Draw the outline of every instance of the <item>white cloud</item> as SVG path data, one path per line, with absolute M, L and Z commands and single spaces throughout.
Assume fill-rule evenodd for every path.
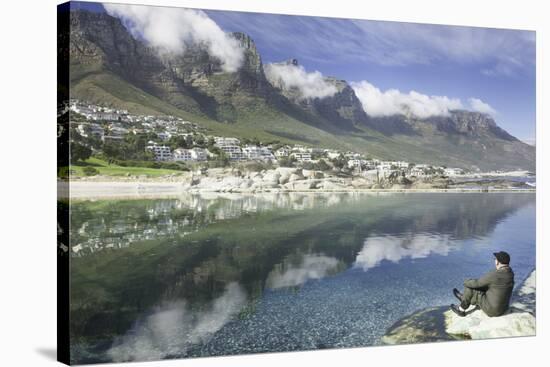
M 450 98 L 446 96 L 429 96 L 412 90 L 406 94 L 396 89 L 381 90 L 367 81 L 360 82 L 352 82 L 351 84 L 366 113 L 373 117 L 389 116 L 398 114 L 407 115 L 412 115 L 419 118 L 426 118 L 434 116 L 448 116 L 451 110 L 466 109 L 487 114 L 494 117 L 498 113 L 495 109 L 487 103 L 478 98 L 469 98 L 466 106 L 459 98 Z
M 481 100 L 477 98 L 469 98 L 468 102 L 469 100 L 470 109 L 474 111 L 487 114 L 494 117 L 497 113 L 497 111 L 487 103 L 486 103 Z
M 425 118 L 433 116 L 447 116 L 451 110 L 460 109 L 465 108 L 459 99 L 451 98 L 444 96 L 430 96 L 419 93 L 413 90 L 408 93 L 403 93 L 396 89 L 390 89 L 383 92 L 378 88 L 366 81 L 350 83 L 362 104 L 363 108 L 367 114 L 374 117 L 389 116 L 397 114 L 413 115 L 419 118 Z
M 108 14 L 120 18 L 134 36 L 141 37 L 152 46 L 156 47 L 163 53 L 170 53 L 183 54 L 189 45 L 201 45 L 205 47 L 211 56 L 218 58 L 222 64 L 222 68 L 228 72 L 234 72 L 241 66 L 244 57 L 243 50 L 240 46 L 239 42 L 226 33 L 211 19 L 202 11 L 190 9 L 134 5 L 112 4 L 103 4 Z
M 303 66 L 291 64 L 267 64 L 264 70 L 269 81 L 276 86 L 289 89 L 293 88 L 297 88 L 303 98 L 324 98 L 334 95 L 337 91 L 336 87 L 326 81 L 321 73 L 317 71 L 307 73 Z

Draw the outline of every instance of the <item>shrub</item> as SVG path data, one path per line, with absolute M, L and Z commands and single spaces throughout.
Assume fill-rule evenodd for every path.
M 84 175 L 89 176 L 94 176 L 99 174 L 99 171 L 95 168 L 91 166 L 87 166 L 83 168 L 83 171 Z
M 58 178 L 63 179 L 67 179 L 69 178 L 69 174 L 70 172 L 69 167 L 65 166 L 63 166 L 58 168 Z

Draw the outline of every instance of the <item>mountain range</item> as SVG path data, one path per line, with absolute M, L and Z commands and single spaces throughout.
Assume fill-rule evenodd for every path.
M 134 113 L 175 115 L 201 124 L 214 134 L 239 137 L 258 138 L 263 141 L 278 140 L 282 142 L 360 152 L 380 159 L 395 159 L 471 169 L 492 170 L 535 169 L 535 148 L 519 140 L 498 126 L 492 117 L 486 114 L 463 110 L 450 111 L 446 116 L 419 118 L 410 113 L 381 117 L 368 116 L 349 82 L 332 77 L 323 77 L 326 84 L 334 87 L 332 95 L 304 98 L 296 88 L 289 87 L 268 72 L 252 39 L 247 34 L 235 32 L 230 35 L 239 42 L 244 54 L 244 61 L 236 72 L 224 71 L 221 62 L 200 45 L 187 45 L 184 54 L 162 53 L 131 34 L 119 19 L 103 13 L 74 10 L 70 14 L 70 97 L 129 110 Z M 298 67 L 300 61 L 291 58 L 280 64 Z

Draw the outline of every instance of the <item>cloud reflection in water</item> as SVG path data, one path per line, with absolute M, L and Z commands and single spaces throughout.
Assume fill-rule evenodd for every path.
M 286 266 L 280 265 L 272 270 L 267 279 L 267 287 L 273 289 L 296 286 L 301 285 L 312 279 L 320 279 L 335 272 L 337 269 L 340 262 L 335 258 L 320 254 L 308 254 L 303 256 L 302 262 L 298 265 L 291 264 Z
M 209 337 L 219 330 L 237 314 L 246 303 L 247 298 L 244 290 L 237 282 L 228 284 L 223 294 L 219 297 L 213 300 L 209 308 L 198 310 L 191 309 L 184 300 L 172 302 L 157 308 L 154 313 L 137 322 L 133 329 L 121 338 L 116 339 L 108 353 L 114 362 L 142 360 L 157 360 L 172 356 L 183 356 L 192 345 L 207 341 Z
M 368 237 L 365 241 L 363 247 L 359 252 L 354 263 L 354 267 L 363 269 L 365 271 L 379 265 L 383 260 L 387 260 L 396 263 L 405 258 L 417 259 L 418 258 L 424 258 L 432 254 L 447 255 L 451 249 L 452 243 L 448 235 L 438 235 L 422 233 L 417 234 L 409 233 L 402 236 L 380 236 Z

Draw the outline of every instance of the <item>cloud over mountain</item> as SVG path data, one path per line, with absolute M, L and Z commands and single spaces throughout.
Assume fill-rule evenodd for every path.
M 487 103 L 486 103 L 481 100 L 477 98 L 469 98 L 468 102 L 469 100 L 470 109 L 477 112 L 484 113 L 490 115 L 494 117 L 497 113 L 497 111 Z
M 161 53 L 172 53 L 183 54 L 189 45 L 200 45 L 206 48 L 210 55 L 220 59 L 223 69 L 228 72 L 235 72 L 241 65 L 244 58 L 243 51 L 238 42 L 220 28 L 207 14 L 202 11 L 191 9 L 117 4 L 111 4 L 105 3 L 104 8 L 110 15 L 120 18 L 131 33 L 136 37 L 143 39 L 151 45 L 158 48 Z
M 390 89 L 383 92 L 378 88 L 366 81 L 356 82 L 351 84 L 365 111 L 372 116 L 388 116 L 398 114 L 412 114 L 420 118 L 425 118 L 433 116 L 449 115 L 449 111 L 463 108 L 462 102 L 458 99 L 452 99 L 445 96 L 430 96 L 419 93 L 413 90 L 408 93 L 403 93 L 396 89 Z
M 304 99 L 311 98 L 322 98 L 332 96 L 337 92 L 337 88 L 333 85 L 327 82 L 319 71 L 307 72 L 303 66 L 290 63 L 273 63 L 265 65 L 265 70 L 266 76 L 271 83 L 278 87 L 287 89 L 296 88 Z
M 366 113 L 374 117 L 389 116 L 399 114 L 408 115 L 412 115 L 419 118 L 426 118 L 434 116 L 448 116 L 451 110 L 465 109 L 488 114 L 493 116 L 497 113 L 490 105 L 477 98 L 469 98 L 467 106 L 459 98 L 450 98 L 446 96 L 431 96 L 423 94 L 413 90 L 407 93 L 403 93 L 397 89 L 390 89 L 383 91 L 367 81 L 353 82 L 351 84 Z

